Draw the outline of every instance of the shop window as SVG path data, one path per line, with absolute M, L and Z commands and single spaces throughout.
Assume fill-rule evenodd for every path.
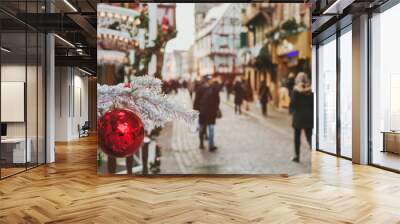
M 398 26 L 397 24 L 400 19 L 400 5 L 397 5 L 380 14 L 374 15 L 371 20 L 372 37 L 371 62 L 372 71 L 371 74 L 371 103 L 370 119 L 372 123 L 370 126 L 372 145 L 370 156 L 373 164 L 397 170 L 400 170 L 400 105 L 399 101 L 400 89 L 400 66 L 398 54 L 400 51 L 400 45 L 397 43 L 400 38 L 400 34 L 397 30 L 392 28 Z

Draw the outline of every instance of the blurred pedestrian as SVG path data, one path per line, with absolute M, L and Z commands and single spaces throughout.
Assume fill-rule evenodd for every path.
M 290 101 L 291 101 L 293 90 L 295 83 L 295 77 L 294 73 L 290 72 L 292 73 L 289 73 L 289 76 L 287 81 L 286 82 L 286 86 L 288 90 L 288 93 Z M 291 107 L 289 105 L 289 113 L 292 114 L 293 112 Z
M 200 87 L 203 82 L 203 80 L 197 79 L 195 79 L 194 82 L 194 90 L 195 94 Z
M 234 93 L 234 97 L 235 109 L 235 114 L 241 114 L 241 106 L 245 97 L 245 93 L 242 82 L 238 80 L 237 80 L 234 85 L 234 89 L 233 87 Z
M 200 144 L 199 148 L 204 150 L 204 139 L 207 134 L 207 128 L 208 130 L 208 146 L 210 151 L 215 151 L 217 148 L 214 142 L 214 129 L 218 113 L 220 100 L 219 95 L 219 88 L 220 90 L 219 83 L 213 82 L 211 74 L 204 77 L 205 81 L 198 89 L 196 92 L 194 103 L 194 109 L 199 111 L 199 124 L 200 128 L 199 132 Z
M 288 79 L 286 83 L 286 88 L 287 86 L 289 93 L 290 98 L 295 84 L 295 76 L 293 72 L 292 72 L 290 73 L 289 74 Z
M 206 77 L 204 77 L 200 80 L 196 80 L 195 85 L 195 96 L 193 104 L 193 109 L 199 111 L 200 114 L 201 102 L 201 101 L 208 87 Z M 204 149 L 203 139 L 206 137 L 206 127 L 203 127 L 201 123 L 200 116 L 199 118 L 199 134 L 200 144 L 199 148 L 202 149 Z
M 178 81 L 174 79 L 171 79 L 170 82 L 171 93 L 172 91 L 176 94 L 177 94 L 179 85 Z
M 188 83 L 185 79 L 184 81 L 183 79 L 181 88 L 186 89 L 188 88 Z
M 261 81 L 259 90 L 258 94 L 260 105 L 261 105 L 262 113 L 265 116 L 267 116 L 267 109 L 268 101 L 272 99 L 272 96 L 269 88 L 264 79 L 263 81 Z
M 311 142 L 313 123 L 313 95 L 309 78 L 305 73 L 301 72 L 296 77 L 292 95 L 292 103 L 293 115 L 292 125 L 294 129 L 295 156 L 292 160 L 295 162 L 299 162 L 300 149 L 301 141 L 301 131 L 304 130 L 306 137 L 307 141 L 311 149 Z
M 227 101 L 229 101 L 230 97 L 230 95 L 232 92 L 233 85 L 231 81 L 226 81 L 225 87 L 227 96 Z
M 254 101 L 253 100 L 253 91 L 249 80 L 243 80 L 242 83 L 242 85 L 244 89 L 244 94 L 245 106 L 246 111 L 250 110 L 250 102 Z
M 203 77 L 202 80 L 197 81 L 195 85 L 195 98 L 193 104 L 193 109 L 199 111 L 200 111 L 200 101 L 202 98 L 205 92 L 208 87 L 207 81 L 206 77 Z
M 163 80 L 162 83 L 162 92 L 166 93 L 164 94 L 169 94 L 170 92 L 170 82 L 165 80 Z
M 194 80 L 190 80 L 188 83 L 188 89 L 191 101 L 193 98 L 193 94 L 195 91 L 195 82 Z

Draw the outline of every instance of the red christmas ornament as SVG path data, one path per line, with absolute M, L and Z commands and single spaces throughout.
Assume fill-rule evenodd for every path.
M 142 143 L 144 139 L 144 127 L 142 122 L 140 118 L 133 112 L 129 110 L 118 108 L 120 109 L 114 109 L 106 112 L 103 116 L 98 119 L 98 138 L 99 144 L 103 151 L 108 155 L 116 157 L 127 157 L 132 155 L 138 150 Z

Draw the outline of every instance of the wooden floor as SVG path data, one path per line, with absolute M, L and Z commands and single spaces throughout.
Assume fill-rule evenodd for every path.
M 348 161 L 317 152 L 313 153 L 313 174 L 289 177 L 273 176 L 205 177 L 170 177 L 154 178 L 132 177 L 98 177 L 96 171 L 96 142 L 94 137 L 67 144 L 57 144 L 56 164 L 40 167 L 0 181 L 0 223 L 165 223 L 211 223 L 215 224 L 232 223 L 393 223 L 400 223 L 400 175 L 372 167 L 353 165 Z
M 17 173 L 22 172 L 26 170 L 25 167 L 21 168 L 3 168 L 5 167 L 1 168 L 1 177 L 5 177 L 10 176 Z

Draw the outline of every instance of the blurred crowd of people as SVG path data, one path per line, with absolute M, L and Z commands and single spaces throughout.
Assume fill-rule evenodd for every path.
M 220 102 L 220 92 L 225 89 L 227 101 L 230 100 L 231 95 L 233 95 L 234 109 L 235 114 L 242 115 L 242 105 L 245 104 L 248 111 L 248 103 L 254 101 L 254 94 L 249 82 L 239 77 L 233 81 L 227 81 L 222 84 L 219 79 L 210 75 L 206 75 L 199 80 L 188 81 L 184 80 L 170 80 L 164 82 L 163 89 L 165 93 L 177 93 L 179 88 L 187 89 L 193 102 L 193 109 L 199 111 L 199 137 L 200 143 L 199 148 L 204 149 L 204 141 L 207 140 L 209 150 L 213 152 L 218 149 L 215 144 L 214 138 L 216 119 L 221 118 L 222 114 L 219 108 Z M 292 116 L 292 126 L 294 130 L 294 147 L 295 155 L 292 160 L 295 162 L 299 162 L 301 136 L 301 132 L 305 131 L 306 139 L 311 149 L 311 140 L 313 124 L 313 95 L 311 87 L 311 81 L 306 73 L 301 72 L 296 75 L 293 73 L 288 74 L 288 79 L 284 80 L 283 87 L 287 89 L 290 100 L 288 111 Z M 268 116 L 268 105 L 272 98 L 271 90 L 266 80 L 261 80 L 256 96 L 256 106 L 261 109 L 262 116 Z
M 232 93 L 234 96 L 234 104 L 235 104 L 234 108 L 235 114 L 242 114 L 242 104 L 246 102 L 246 110 L 250 109 L 249 108 L 248 103 L 253 101 L 253 91 L 249 83 L 245 80 L 238 79 L 232 84 L 231 82 L 227 82 L 225 85 L 227 96 L 227 100 L 229 100 Z M 263 115 L 267 116 L 267 105 L 269 101 L 272 97 L 269 87 L 267 85 L 265 80 L 261 80 L 260 87 L 258 91 L 258 97 L 259 101 L 257 102 L 261 109 Z

